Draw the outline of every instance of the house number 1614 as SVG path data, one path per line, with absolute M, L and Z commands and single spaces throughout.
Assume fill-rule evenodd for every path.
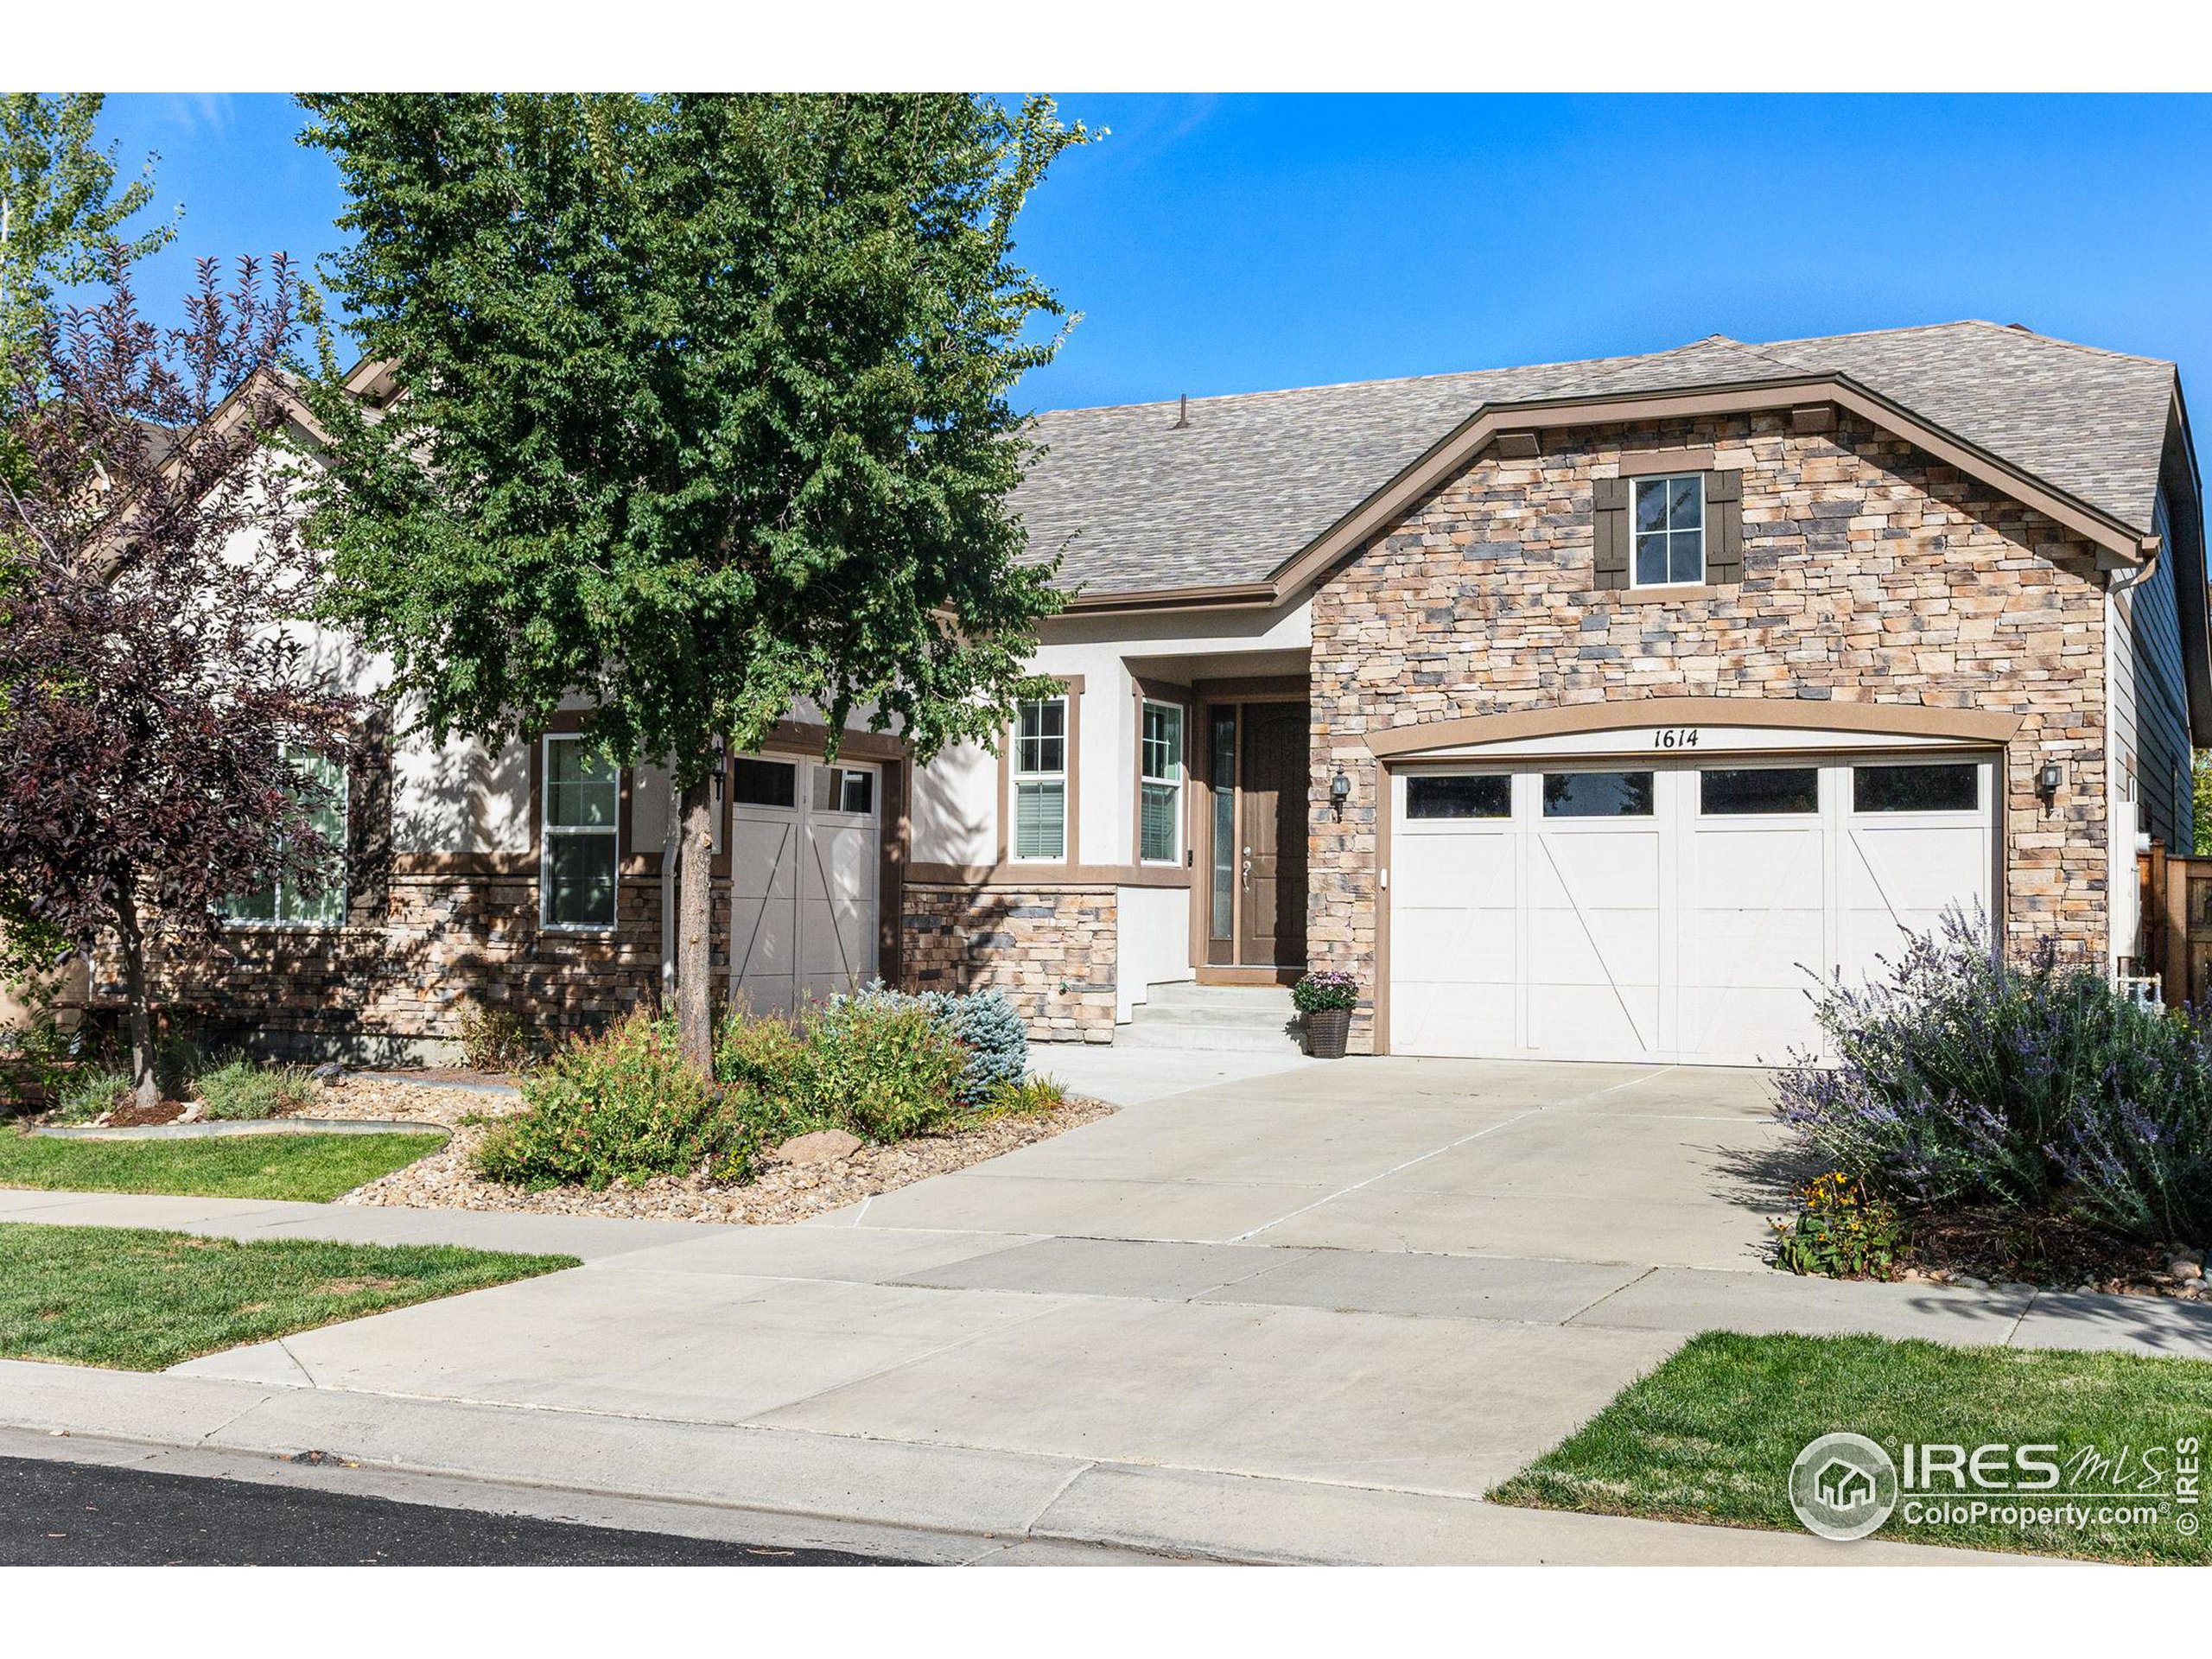
M 1660 750 L 1692 749 L 1698 747 L 1700 736 L 1699 728 L 1660 728 L 1655 731 L 1654 747 Z

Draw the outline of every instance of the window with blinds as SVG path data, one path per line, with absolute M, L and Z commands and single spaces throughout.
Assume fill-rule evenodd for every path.
M 1183 709 L 1179 705 L 1147 700 L 1142 702 L 1142 727 L 1140 752 L 1139 811 L 1141 861 L 1173 863 L 1180 861 L 1183 777 Z
M 1061 861 L 1066 857 L 1068 774 L 1068 708 L 1065 696 L 1025 701 L 1018 709 L 1013 760 L 1013 829 L 1011 855 L 1015 860 Z

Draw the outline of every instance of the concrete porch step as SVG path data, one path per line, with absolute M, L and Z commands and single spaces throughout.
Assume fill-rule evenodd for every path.
M 1289 992 L 1283 987 L 1218 987 L 1173 982 L 1149 987 L 1147 1001 L 1135 1009 L 1131 1023 L 1116 1030 L 1116 1041 L 1137 1046 L 1196 1051 L 1250 1052 L 1295 1052 L 1300 1046 Z

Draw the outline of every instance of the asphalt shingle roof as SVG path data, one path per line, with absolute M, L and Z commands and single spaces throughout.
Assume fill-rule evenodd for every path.
M 1133 592 L 1262 581 L 1485 404 L 1696 387 L 1812 372 L 1839 372 L 2138 530 L 2149 531 L 2175 370 L 2171 363 L 2097 350 L 1984 321 L 1966 323 L 1755 345 L 1715 337 L 1654 354 L 1194 399 L 1179 429 L 1176 402 L 1046 412 L 1035 417 L 1036 435 L 1047 449 L 1014 497 L 1035 557 L 1062 554 L 1062 584 L 1093 592 Z

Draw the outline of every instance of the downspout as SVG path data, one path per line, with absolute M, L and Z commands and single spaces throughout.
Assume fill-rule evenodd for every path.
M 2124 883 L 2128 893 L 2140 895 L 2137 871 L 2138 847 L 2133 843 L 2141 838 L 2139 815 L 2130 813 L 2129 846 L 2107 849 L 2107 974 L 2117 974 L 2122 958 L 2133 963 L 2139 973 L 2144 968 L 2133 947 L 2140 944 L 2145 920 L 2139 899 L 2135 905 L 2134 937 L 2129 950 L 2123 952 L 2111 926 L 2112 899 Z M 2163 549 L 2159 537 L 2148 537 L 2140 543 L 2146 556 L 2130 572 L 2113 571 L 2107 582 L 2108 631 L 2120 619 L 2117 598 L 2145 582 L 2156 570 Z M 2104 722 L 2107 775 L 2106 782 L 2107 823 L 2109 836 L 2120 777 L 2120 760 L 2116 752 L 2112 688 L 2107 684 Z M 2132 651 L 2132 639 L 2113 641 L 2107 639 L 2107 677 L 2118 650 Z M 2138 685 L 2136 717 L 2139 742 L 2142 717 Z
M 659 1005 L 664 1014 L 674 1010 L 676 989 L 677 892 L 682 847 L 680 793 L 675 783 L 676 769 L 672 756 L 666 773 L 668 780 L 661 869 Z

